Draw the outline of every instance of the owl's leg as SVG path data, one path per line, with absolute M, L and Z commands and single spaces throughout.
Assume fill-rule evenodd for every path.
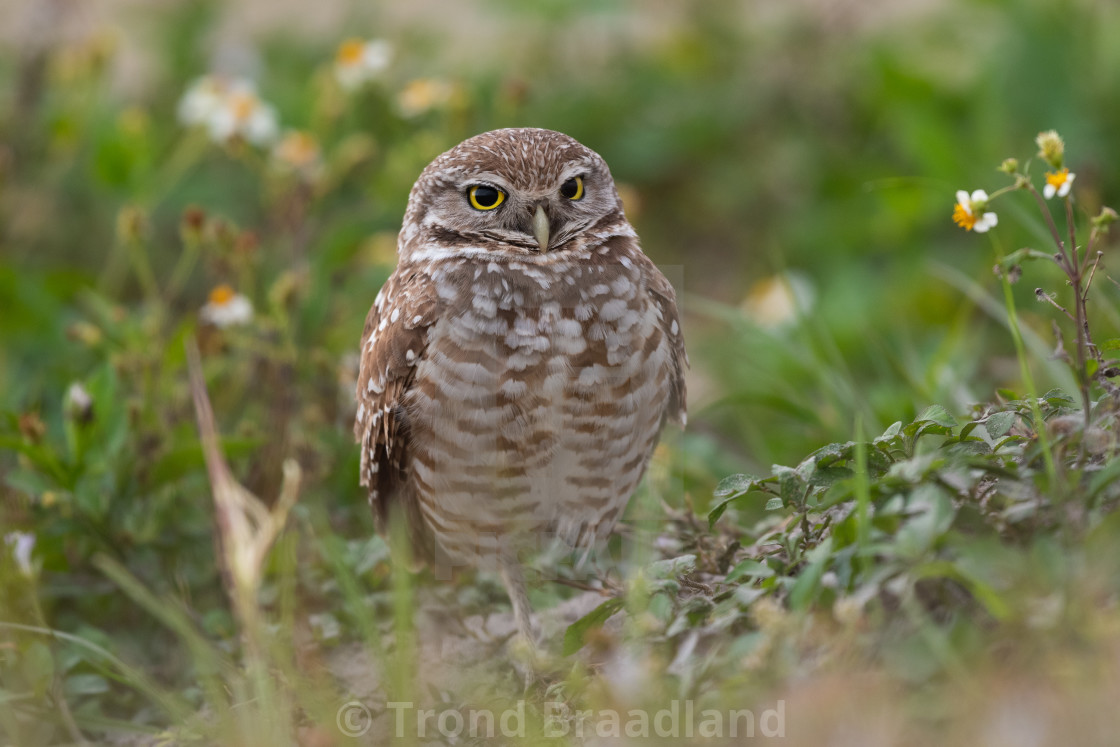
M 531 618 L 532 612 L 530 607 L 522 568 L 515 554 L 509 553 L 503 553 L 501 557 L 501 576 L 512 605 L 515 620 L 520 637 L 533 649 L 537 647 Z

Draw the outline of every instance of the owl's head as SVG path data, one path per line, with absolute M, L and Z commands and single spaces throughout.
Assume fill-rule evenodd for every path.
M 411 191 L 400 242 L 402 259 L 473 253 L 494 253 L 526 256 L 565 251 L 580 243 L 575 239 L 604 220 L 623 220 L 621 203 L 607 164 L 599 155 L 565 134 L 539 128 L 498 129 L 472 137 L 436 158 L 422 173 Z

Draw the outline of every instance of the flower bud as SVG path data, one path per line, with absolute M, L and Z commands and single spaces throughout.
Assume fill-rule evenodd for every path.
M 18 429 L 22 437 L 30 443 L 35 444 L 41 442 L 46 433 L 46 426 L 40 417 L 37 412 L 28 412 L 20 415 L 18 419 Z
M 206 226 L 207 217 L 204 209 L 196 205 L 190 205 L 183 211 L 180 222 L 180 234 L 182 241 L 186 244 L 198 244 L 202 239 Z
M 1098 215 L 1092 218 L 1092 224 L 1094 228 L 1106 231 L 1109 225 L 1117 221 L 1120 217 L 1115 210 L 1105 205 Z
M 93 401 L 91 395 L 80 382 L 75 381 L 71 384 L 66 393 L 64 405 L 64 411 L 67 417 L 77 423 L 84 424 L 92 421 L 93 411 Z
M 1064 142 L 1055 130 L 1051 130 L 1040 133 L 1036 138 L 1036 143 L 1039 148 L 1039 156 L 1045 160 L 1053 169 L 1059 169 L 1062 167 L 1064 155 Z
M 1011 175 L 1017 174 L 1019 170 L 1019 163 L 1017 159 L 1013 158 L 1006 158 L 997 169 L 1002 172 Z
M 296 272 L 289 270 L 280 274 L 269 290 L 268 296 L 270 304 L 275 307 L 286 309 L 291 307 L 298 297 L 304 285 L 305 278 Z

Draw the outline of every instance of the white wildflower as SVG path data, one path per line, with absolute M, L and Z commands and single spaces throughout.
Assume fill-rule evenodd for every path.
M 392 46 L 384 40 L 375 40 L 363 41 L 359 39 L 348 39 L 340 45 L 336 54 L 334 68 L 335 76 L 341 86 L 348 90 L 353 90 L 376 78 L 388 68 L 392 58 Z
M 180 121 L 187 126 L 204 127 L 215 141 L 224 143 L 238 137 L 256 145 L 269 145 L 277 136 L 279 128 L 275 108 L 260 99 L 252 82 L 246 79 L 209 75 L 195 81 L 180 100 L 178 112 Z
M 964 190 L 958 190 L 956 194 L 957 201 L 954 207 L 953 218 L 954 222 L 965 229 L 981 233 L 986 232 L 998 224 L 998 218 L 996 213 L 986 210 L 989 199 L 988 194 L 983 190 L 976 190 L 970 194 Z
M 253 318 L 253 308 L 251 302 L 246 296 L 237 293 L 228 285 L 223 284 L 216 287 L 211 291 L 208 302 L 200 309 L 199 316 L 200 320 L 220 328 L 248 323 Z
M 1055 172 L 1047 172 L 1045 175 L 1046 184 L 1044 185 L 1043 192 L 1045 198 L 1050 199 L 1056 196 L 1063 198 L 1069 194 L 1072 184 L 1076 174 L 1070 172 L 1066 166 Z

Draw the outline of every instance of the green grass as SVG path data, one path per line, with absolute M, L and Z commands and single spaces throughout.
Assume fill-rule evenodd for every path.
M 722 714 L 750 708 L 760 737 L 780 711 L 789 742 L 1002 743 L 1023 722 L 1045 743 L 1108 743 L 1119 640 L 1120 534 L 1115 397 L 1106 379 L 1093 382 L 1091 428 L 1083 428 L 1078 368 L 1054 357 L 1056 321 L 1075 365 L 1072 325 L 1033 291 L 1041 287 L 1069 308 L 1071 290 L 1049 260 L 1023 261 L 1019 282 L 1004 285 L 991 266 L 1021 248 L 1055 251 L 1035 203 L 1022 191 L 1000 196 L 994 243 L 951 225 L 954 191 L 1009 183 L 995 168 L 1009 154 L 1027 162 L 1036 132 L 1053 127 L 1066 136 L 1081 242 L 1100 206 L 1119 196 L 1120 12 L 1090 1 L 946 2 L 886 18 L 772 11 L 696 0 L 658 11 L 616 3 L 480 3 L 501 53 L 463 56 L 436 18 L 403 20 L 356 7 L 334 37 L 235 35 L 282 126 L 308 132 L 320 149 L 312 164 L 283 167 L 270 148 L 213 139 L 177 121 L 179 97 L 204 73 L 224 6 L 207 2 L 119 12 L 122 32 L 18 40 L 0 50 L 0 532 L 34 535 L 30 568 L 0 539 L 0 742 L 27 745 L 133 738 L 140 743 L 346 744 L 346 702 L 369 709 L 373 744 L 391 738 L 398 700 L 431 710 L 429 730 L 476 710 L 518 712 L 515 744 L 563 743 L 557 706 L 600 714 L 585 730 L 609 730 L 606 712 L 655 714 L 675 701 Z M 471 572 L 450 583 L 411 573 L 373 531 L 350 432 L 356 347 L 367 308 L 395 262 L 395 239 L 411 183 L 431 157 L 477 131 L 524 124 L 568 131 L 610 162 L 646 252 L 679 281 L 692 367 L 688 432 L 668 435 L 605 560 L 605 589 L 564 561 L 533 572 L 530 597 L 550 638 L 539 657 L 505 647 L 509 605 L 495 576 Z M 351 33 L 392 39 L 394 62 L 366 86 L 344 91 L 331 72 L 336 44 Z M 1094 339 L 1108 358 L 1120 337 L 1113 246 L 1109 242 L 1087 306 Z M 225 284 L 252 303 L 252 321 L 219 329 L 200 320 L 212 290 Z M 221 454 L 204 449 L 188 374 L 190 342 L 196 340 Z M 446 80 L 451 94 L 415 116 L 402 114 L 399 96 L 418 78 Z M 143 80 L 121 84 L 116 62 L 142 52 Z M 261 523 L 231 533 L 218 512 L 243 512 Z M 229 552 L 251 546 L 260 556 L 234 574 Z M 611 44 L 588 42 L 590 27 L 607 29 Z

